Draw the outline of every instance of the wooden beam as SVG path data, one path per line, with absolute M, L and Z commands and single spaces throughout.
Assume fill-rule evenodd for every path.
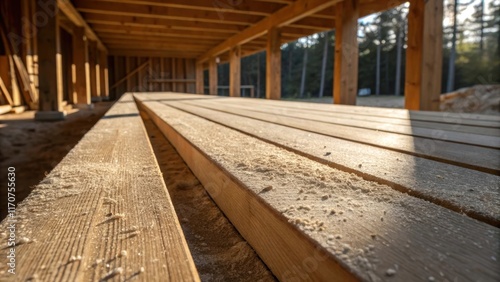
M 273 28 L 268 31 L 268 39 L 266 52 L 266 98 L 269 99 L 279 100 L 281 97 L 281 60 L 280 37 L 280 32 L 278 28 Z
M 12 106 L 14 104 L 9 92 L 4 82 L 3 81 L 1 74 L 0 76 L 0 90 L 2 91 L 3 95 L 5 98 L 8 104 Z
M 217 70 L 218 64 L 217 66 L 216 58 L 211 58 L 209 62 L 209 94 L 212 95 L 218 95 L 217 87 L 218 83 L 218 74 Z
M 57 0 L 57 6 L 59 10 L 63 12 L 69 20 L 73 22 L 76 26 L 83 27 L 85 31 L 86 36 L 90 39 L 97 42 L 98 48 L 102 50 L 107 51 L 106 46 L 102 43 L 100 39 L 75 8 L 70 0 Z
M 241 32 L 229 38 L 222 43 L 213 48 L 198 58 L 198 61 L 203 62 L 228 50 L 234 46 L 243 44 L 263 35 L 270 29 L 273 27 L 280 27 L 294 22 L 340 2 L 340 0 L 297 0 L 297 1 L 283 8 Z
M 119 56 L 130 56 L 153 57 L 157 57 L 170 58 L 174 57 L 181 58 L 196 58 L 201 52 L 191 52 L 188 50 L 184 52 L 178 51 L 173 51 L 151 50 L 140 50 L 128 48 L 126 49 L 109 49 L 110 55 Z
M 73 71 L 72 79 L 73 87 L 73 95 L 75 104 L 79 105 L 86 106 L 91 104 L 91 97 L 89 84 L 90 82 L 90 69 L 88 63 L 89 56 L 88 51 L 88 41 L 85 35 L 85 31 L 83 27 L 75 27 L 73 34 L 73 63 L 72 67 Z
M 219 32 L 226 33 L 231 32 L 236 33 L 244 29 L 244 26 L 234 25 L 223 22 L 215 23 L 211 23 L 191 21 L 166 19 L 150 18 L 138 17 L 119 15 L 96 14 L 90 13 L 85 13 L 84 16 L 88 23 L 93 24 L 116 25 L 123 26 L 152 28 L 167 27 L 178 30 L 187 30 L 200 31 Z
M 192 10 L 209 11 L 218 13 L 222 21 L 224 19 L 226 14 L 230 13 L 248 15 L 253 15 L 268 16 L 271 12 L 283 7 L 281 4 L 261 3 L 254 1 L 226 1 L 216 2 L 218 1 L 194 0 L 187 1 L 183 0 L 171 0 L 167 1 L 163 0 L 106 0 L 107 2 L 122 3 L 141 5 L 146 5 L 159 7 L 176 8 L 187 10 Z
M 48 17 L 45 25 L 38 28 L 37 34 L 38 38 L 38 49 L 39 71 L 40 80 L 39 81 L 39 110 L 35 115 L 35 119 L 40 120 L 58 120 L 66 118 L 62 107 L 63 93 L 62 62 L 62 58 L 60 42 L 60 30 L 58 24 L 58 15 L 57 13 L 52 17 Z M 44 2 L 41 1 L 37 2 L 37 13 L 44 12 L 44 5 L 56 5 L 56 0 L 48 0 Z
M 406 57 L 405 96 L 405 109 L 416 110 L 439 111 L 441 87 L 442 63 L 442 32 L 443 0 L 433 0 L 425 1 L 412 0 L 410 3 L 410 10 L 408 16 L 408 45 Z
M 358 74 L 358 54 L 357 31 L 357 23 L 359 12 L 359 0 L 347 0 L 338 4 L 336 10 L 337 22 L 336 20 L 335 47 L 334 87 L 334 104 L 340 104 L 356 105 Z
M 241 95 L 241 46 L 238 45 L 230 50 L 230 86 L 229 93 L 231 97 L 240 97 Z
M 204 94 L 204 71 L 203 64 L 197 62 L 196 65 L 196 93 L 199 94 Z
M 138 5 L 123 3 L 113 3 L 101 1 L 76 0 L 75 3 L 79 12 L 88 13 L 139 17 L 165 19 L 191 21 L 195 20 L 199 22 L 216 23 L 224 22 L 228 24 L 247 26 L 261 19 L 263 17 L 258 15 L 238 14 L 224 14 L 224 19 L 222 20 L 219 13 L 212 11 L 188 10 L 187 9 L 173 8 L 145 5 Z

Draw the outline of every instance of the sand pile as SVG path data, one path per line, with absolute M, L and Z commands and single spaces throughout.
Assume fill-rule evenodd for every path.
M 455 112 L 474 113 L 496 115 L 500 115 L 500 85 L 475 85 L 477 86 L 459 89 L 457 91 L 441 95 L 440 100 L 441 100 L 440 111 Z

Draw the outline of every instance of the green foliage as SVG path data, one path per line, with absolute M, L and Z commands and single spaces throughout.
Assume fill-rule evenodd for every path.
M 474 11 L 469 17 L 463 18 L 457 23 L 457 51 L 455 65 L 455 82 L 454 89 L 480 84 L 491 84 L 500 83 L 500 0 L 484 0 L 484 9 L 482 5 L 482 0 L 468 0 L 467 5 L 474 5 Z M 408 5 L 403 5 L 394 9 L 382 12 L 366 19 L 360 20 L 358 36 L 359 48 L 359 67 L 358 88 L 370 88 L 372 93 L 375 93 L 376 83 L 377 57 L 377 44 L 381 44 L 380 77 L 380 86 L 381 94 L 395 94 L 397 62 L 397 34 L 402 34 L 403 38 L 401 48 L 401 84 L 400 95 L 404 93 L 405 55 L 405 43 L 407 39 L 407 29 L 406 16 L 408 12 Z M 329 45 L 327 54 L 324 89 L 324 96 L 331 96 L 333 87 L 334 48 L 335 43 L 334 30 L 309 36 L 282 46 L 282 98 L 299 98 L 304 52 L 308 49 L 308 57 L 306 69 L 304 98 L 317 97 L 320 91 L 320 86 L 324 44 L 327 39 Z M 261 52 L 242 59 L 242 85 L 255 85 L 256 96 L 265 97 L 265 52 Z M 442 91 L 445 92 L 451 43 L 452 21 L 447 19 L 443 28 L 443 56 Z M 228 85 L 229 69 L 227 65 L 221 65 L 219 69 L 219 85 Z M 449 0 L 445 2 L 445 19 L 452 17 L 453 1 Z M 466 0 L 458 1 L 460 6 L 458 10 L 459 15 L 467 12 Z

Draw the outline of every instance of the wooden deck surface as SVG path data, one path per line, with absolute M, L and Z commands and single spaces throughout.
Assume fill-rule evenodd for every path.
M 228 98 L 171 93 L 134 94 L 140 107 L 147 112 L 181 155 L 218 205 L 280 280 L 301 280 L 358 279 L 376 281 L 394 278 L 398 280 L 498 281 L 500 277 L 498 262 L 500 255 L 500 188 L 500 118 L 491 116 L 416 112 L 403 110 L 370 108 L 237 98 Z
M 200 281 L 167 191 L 138 110 L 131 95 L 124 95 L 47 177 L 36 187 L 28 198 L 18 207 L 14 218 L 16 226 L 16 275 L 7 272 L 7 255 L 0 256 L 0 281 L 159 281 Z M 2 253 L 9 248 L 5 246 L 8 226 L 12 223 L 8 217 L 1 224 Z

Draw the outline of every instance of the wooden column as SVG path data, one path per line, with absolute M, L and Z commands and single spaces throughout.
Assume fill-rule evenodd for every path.
M 266 99 L 272 99 L 279 100 L 281 97 L 281 64 L 280 33 L 279 29 L 273 27 L 268 31 L 266 55 Z
M 62 58 L 60 44 L 60 30 L 58 24 L 59 16 L 57 12 L 53 16 L 48 16 L 45 25 L 39 27 L 37 35 L 38 37 L 38 43 L 39 81 L 39 107 L 38 111 L 35 115 L 35 120 L 60 120 L 65 118 L 65 113 L 62 106 L 63 89 L 62 68 Z M 57 7 L 57 0 L 37 1 L 37 13 L 41 13 L 46 14 L 45 10 L 47 6 Z
M 218 90 L 217 92 L 218 86 L 218 80 L 217 65 L 216 58 L 211 58 L 209 61 L 209 94 L 212 95 L 218 95 Z
M 346 0 L 336 5 L 335 53 L 334 80 L 334 103 L 339 104 L 356 105 L 358 77 L 358 60 L 357 23 L 359 15 L 359 0 Z
M 100 92 L 102 100 L 109 100 L 109 80 L 108 61 L 108 57 L 106 52 L 101 50 L 99 51 L 100 57 L 99 56 L 100 76 Z
M 23 34 L 23 38 L 26 40 L 23 40 L 25 55 L 24 61 L 26 66 L 27 72 L 28 72 L 31 83 L 35 84 L 35 78 L 34 55 L 35 57 L 34 43 L 32 42 L 36 41 L 36 38 L 32 38 L 36 35 L 36 27 L 30 23 L 32 21 L 27 21 L 22 24 Z M 33 19 L 33 9 L 32 5 L 34 5 L 35 1 L 27 0 L 22 0 L 22 14 L 25 19 Z
M 204 72 L 203 65 L 204 64 L 196 62 L 196 93 L 199 94 L 204 94 Z
M 72 73 L 73 95 L 75 103 L 75 107 L 80 108 L 85 108 L 91 106 L 91 97 L 89 83 L 90 83 L 89 79 L 88 52 L 88 42 L 85 36 L 85 31 L 83 27 L 75 27 L 73 31 L 73 56 Z
M 408 16 L 408 38 L 406 54 L 405 99 L 405 108 L 412 110 L 421 110 L 438 111 L 440 102 L 442 67 L 442 30 L 443 8 L 443 0 L 430 0 L 426 1 L 416 0 L 410 1 L 410 10 Z
M 230 50 L 230 80 L 229 93 L 231 97 L 240 97 L 241 95 L 241 46 L 239 45 Z
M 96 70 L 97 62 L 97 42 L 90 40 L 89 41 L 89 69 L 90 75 L 89 79 L 90 83 L 90 95 L 93 103 L 94 102 L 98 102 L 100 101 L 100 97 L 97 93 L 97 80 L 98 82 Z

